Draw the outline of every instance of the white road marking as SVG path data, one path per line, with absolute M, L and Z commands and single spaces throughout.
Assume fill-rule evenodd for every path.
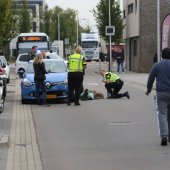
M 96 86 L 100 85 L 97 83 L 86 83 L 89 85 Z

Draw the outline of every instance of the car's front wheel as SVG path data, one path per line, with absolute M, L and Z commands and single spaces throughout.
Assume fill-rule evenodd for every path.
M 21 102 L 23 103 L 21 104 L 27 104 L 27 100 L 22 98 Z

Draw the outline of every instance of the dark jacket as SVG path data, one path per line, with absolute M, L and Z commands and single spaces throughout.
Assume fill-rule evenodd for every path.
M 116 59 L 118 63 L 120 63 L 124 61 L 124 53 L 122 52 L 117 52 L 116 55 Z
M 43 81 L 46 79 L 45 74 L 47 74 L 47 71 L 46 71 L 44 62 L 40 63 L 36 63 L 38 64 L 34 63 L 33 62 L 34 72 L 34 80 L 38 80 Z
M 28 61 L 31 60 L 32 60 L 36 57 L 36 53 L 35 55 L 31 50 L 28 54 Z

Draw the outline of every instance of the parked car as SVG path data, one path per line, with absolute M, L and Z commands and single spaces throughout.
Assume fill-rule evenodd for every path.
M 16 68 L 15 69 L 15 73 L 19 75 L 19 76 L 21 79 L 23 75 L 26 70 L 28 65 L 29 59 L 28 53 L 22 53 L 24 54 L 19 54 L 18 56 L 15 64 Z
M 2 55 L 0 55 L 0 68 L 1 66 L 4 70 L 4 75 L 3 75 L 6 79 L 6 80 L 7 85 L 10 81 L 10 65 L 7 61 L 5 57 Z
M 22 78 L 24 73 L 26 70 L 28 66 L 29 58 L 28 53 L 24 53 L 19 55 L 18 56 L 16 62 L 16 66 L 15 73 L 19 75 L 20 78 Z M 57 54 L 56 52 L 51 52 L 53 53 L 49 52 L 45 52 L 47 60 L 48 59 L 56 59 L 63 60 L 66 65 L 67 65 L 67 61 L 62 57 Z
M 57 59 L 44 59 L 45 67 L 48 72 L 48 74 L 46 74 L 46 80 L 45 80 L 47 95 L 47 100 L 50 99 L 66 99 L 68 96 L 67 74 L 67 68 L 64 62 L 64 61 Z M 23 104 L 30 100 L 34 100 L 36 99 L 35 92 L 34 72 L 33 65 L 33 60 L 30 60 L 26 72 L 24 73 L 24 77 L 22 81 L 21 82 L 21 96 L 22 102 Z

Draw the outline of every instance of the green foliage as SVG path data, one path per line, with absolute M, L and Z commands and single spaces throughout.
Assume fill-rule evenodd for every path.
M 96 11 L 94 8 L 93 10 L 93 14 L 95 18 L 97 23 L 97 27 L 100 35 L 102 37 L 108 42 L 109 42 L 109 37 L 105 35 L 105 27 L 108 26 L 109 26 L 109 5 L 108 0 L 100 0 L 100 1 L 96 7 Z M 110 0 L 110 4 L 111 12 L 110 17 L 111 15 L 111 25 L 114 26 L 115 26 L 115 34 L 116 35 L 112 36 L 112 42 L 116 43 L 117 44 L 121 42 L 122 41 L 123 23 L 120 7 L 120 6 L 117 0 Z
M 0 45 L 3 46 L 1 45 L 6 45 L 14 35 L 13 32 L 12 30 L 11 32 L 13 25 L 14 27 L 14 22 L 11 11 L 11 0 L 0 0 L 0 14 L 1 12 L 0 17 Z
M 23 2 L 22 9 L 20 11 L 19 22 L 20 20 L 19 25 L 19 32 L 22 33 L 26 32 L 30 32 L 32 25 L 31 26 L 31 21 L 30 14 L 28 8 L 28 2 L 25 0 Z
M 82 28 L 77 20 L 77 15 L 75 10 L 69 8 L 65 10 L 64 10 L 58 6 L 53 7 L 55 8 L 50 9 L 49 10 L 47 5 L 45 5 L 44 12 L 44 18 L 43 16 L 44 21 L 42 25 L 42 30 L 50 36 L 52 40 L 58 40 L 58 18 L 59 16 L 60 32 L 60 40 L 63 40 L 68 37 L 70 45 L 72 45 L 76 43 L 77 39 L 77 23 L 78 25 L 78 36 L 80 42 L 80 36 L 81 32 L 90 32 L 91 28 L 90 26 L 85 27 L 87 28 Z

